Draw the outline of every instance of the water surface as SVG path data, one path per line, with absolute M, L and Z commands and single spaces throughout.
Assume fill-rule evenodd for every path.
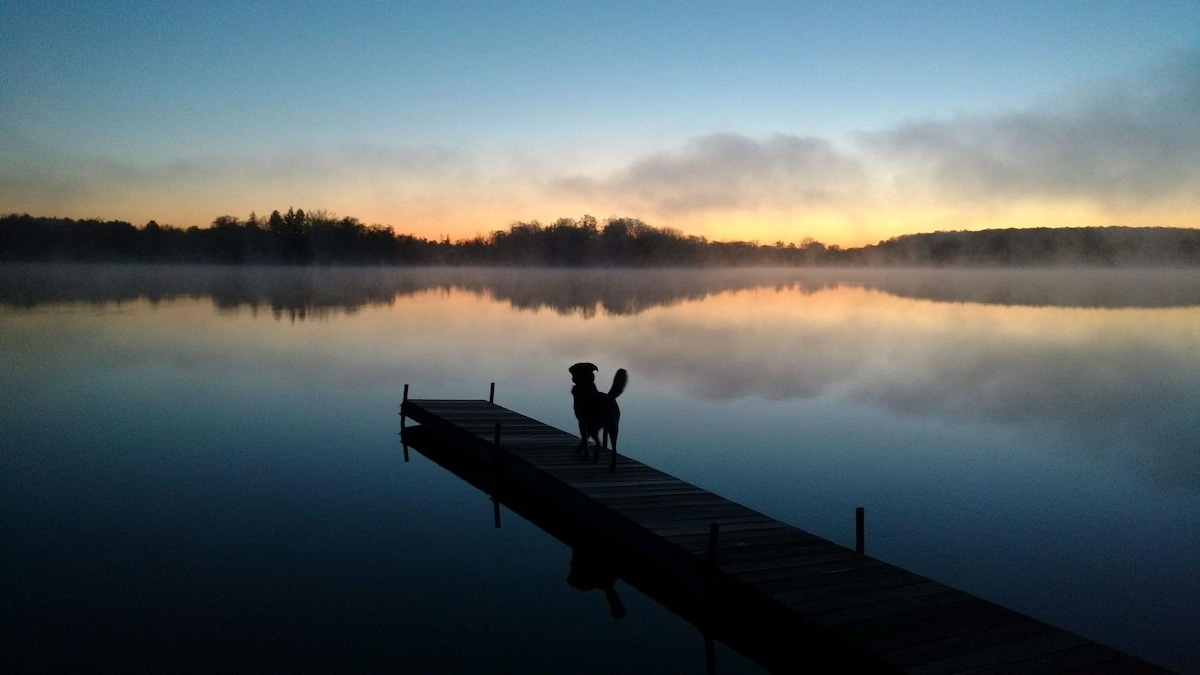
M 602 595 L 568 587 L 570 549 L 514 516 L 495 531 L 488 498 L 418 455 L 404 464 L 396 441 L 398 405 L 405 382 L 415 397 L 483 398 L 496 381 L 498 404 L 573 430 L 567 366 L 581 359 L 597 363 L 602 387 L 618 366 L 628 368 L 632 381 L 623 399 L 623 450 L 651 465 L 839 543 L 852 545 L 854 507 L 867 508 L 867 553 L 1176 670 L 1197 671 L 1200 574 L 1200 274 L 1192 271 L 1019 271 L 735 270 L 689 271 L 291 270 L 240 268 L 0 267 L 0 507 L 4 657 L 20 664 L 268 670 L 389 669 L 403 672 L 697 670 L 704 668 L 703 640 L 697 630 L 619 582 L 629 615 L 614 622 Z M 717 657 L 721 672 L 754 671 L 740 656 L 723 649 Z

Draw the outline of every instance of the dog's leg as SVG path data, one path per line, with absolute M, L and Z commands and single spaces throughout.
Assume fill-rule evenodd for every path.
M 592 451 L 591 462 L 596 463 L 603 447 L 605 447 L 607 435 L 602 427 L 593 430 L 593 434 L 592 438 L 594 442 L 594 446 Z
M 611 432 L 611 441 L 612 445 L 611 450 L 610 470 L 616 470 L 617 446 L 617 439 L 618 429 L 614 426 Z M 606 429 L 606 438 L 609 435 Z

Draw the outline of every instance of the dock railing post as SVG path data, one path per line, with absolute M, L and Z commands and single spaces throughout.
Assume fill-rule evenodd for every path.
M 857 507 L 855 512 L 856 528 L 856 552 L 859 554 L 864 554 L 865 548 L 865 511 L 864 507 Z
M 488 403 L 494 403 L 495 389 L 495 382 L 490 383 L 490 389 Z
M 401 426 L 399 433 L 403 451 L 403 458 L 404 462 L 409 462 L 409 452 L 407 444 L 405 442 L 405 437 L 406 421 L 405 408 L 408 398 L 409 385 L 406 382 L 403 387 L 403 395 L 399 413 Z

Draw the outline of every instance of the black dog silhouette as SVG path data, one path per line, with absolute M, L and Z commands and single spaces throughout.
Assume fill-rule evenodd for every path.
M 592 455 L 592 462 L 597 462 L 601 448 L 607 449 L 610 438 L 615 455 L 619 431 L 620 411 L 616 399 L 624 390 L 628 381 L 628 375 L 625 369 L 617 369 L 610 391 L 606 393 L 598 391 L 595 385 L 595 371 L 599 369 L 594 364 L 582 362 L 575 364 L 569 368 L 574 385 L 572 389 L 574 412 L 578 420 L 581 439 L 578 454 L 585 457 L 588 453 L 588 438 L 592 439 L 596 445 Z
M 602 590 L 608 603 L 611 615 L 615 619 L 621 619 L 626 615 L 627 609 L 615 590 L 615 584 L 619 577 L 618 562 L 614 554 L 602 545 L 596 542 L 586 541 L 573 548 L 569 574 L 567 581 L 570 586 L 583 591 Z

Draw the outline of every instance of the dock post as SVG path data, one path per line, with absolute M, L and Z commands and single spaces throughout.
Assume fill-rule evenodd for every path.
M 406 427 L 405 405 L 408 399 L 408 393 L 409 385 L 405 382 L 403 389 L 403 396 L 399 412 L 401 425 L 399 433 L 403 451 L 403 459 L 405 463 L 409 462 L 409 453 L 407 444 L 405 443 L 404 434 Z
M 856 552 L 859 554 L 864 554 L 865 548 L 865 511 L 864 507 L 857 507 L 855 512 L 856 522 Z
M 399 435 L 403 453 L 403 461 L 407 463 L 409 460 L 409 449 L 406 440 L 406 418 L 404 414 L 404 405 L 402 402 L 400 409 L 401 425 Z
M 491 500 L 493 504 L 494 526 L 495 529 L 501 529 L 501 519 L 500 504 L 498 500 L 493 496 Z
M 494 403 L 495 387 L 495 382 L 490 383 L 490 389 L 488 403 Z
M 707 551 L 707 562 L 711 565 L 715 565 L 716 561 L 719 527 L 719 523 L 715 522 L 710 524 Z

